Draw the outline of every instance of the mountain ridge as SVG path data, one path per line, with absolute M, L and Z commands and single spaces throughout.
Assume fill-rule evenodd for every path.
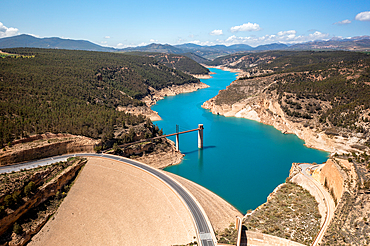
M 177 45 L 163 44 L 159 44 L 153 43 L 148 45 L 119 49 L 111 47 L 104 47 L 86 40 L 81 40 L 65 39 L 57 37 L 44 38 L 40 38 L 25 34 L 22 34 L 17 36 L 1 38 L 0 41 L 0 48 L 17 48 L 21 47 L 34 48 L 47 48 L 58 49 L 81 50 L 111 52 L 130 52 L 134 51 L 145 52 L 152 52 L 174 54 L 183 54 L 199 62 L 203 59 L 212 60 L 218 57 L 241 52 L 256 52 L 270 50 L 340 50 L 363 51 L 370 51 L 370 36 L 362 36 L 345 39 L 335 38 L 327 40 L 314 41 L 289 45 L 281 43 L 276 43 L 261 45 L 254 47 L 244 44 L 236 44 L 228 46 L 224 45 L 203 46 L 197 44 L 189 43 Z
M 89 41 L 83 40 L 64 39 L 58 37 L 40 38 L 25 34 L 20 35 L 11 37 L 0 38 L 0 48 L 50 48 L 61 49 L 78 50 L 101 51 L 114 51 L 115 49 L 113 48 L 100 46 Z

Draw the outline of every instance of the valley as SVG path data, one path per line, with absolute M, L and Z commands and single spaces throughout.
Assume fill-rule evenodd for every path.
M 176 150 L 171 140 L 158 140 L 121 149 L 117 145 L 161 135 L 163 131 L 149 120 L 158 121 L 161 115 L 149 108 L 165 97 L 191 92 L 210 87 L 196 78 L 208 78 L 212 75 L 209 70 L 184 56 L 152 53 L 113 54 L 78 51 L 31 49 L 5 49 L 12 57 L 0 59 L 3 68 L 0 73 L 2 94 L 2 126 L 1 131 L 2 147 L 0 159 L 3 165 L 65 153 L 92 152 L 111 149 L 113 154 L 130 157 L 158 168 L 162 168 L 180 163 L 184 155 Z M 326 245 L 339 242 L 354 242 L 353 234 L 340 233 L 341 237 L 334 237 L 344 225 L 351 232 L 353 221 L 362 228 L 357 235 L 365 245 L 369 240 L 366 236 L 368 231 L 367 194 L 369 179 L 370 106 L 369 99 L 369 59 L 367 54 L 338 51 L 331 52 L 297 51 L 265 51 L 265 52 L 230 55 L 213 60 L 211 65 L 229 71 L 240 72 L 237 79 L 214 97 L 203 103 L 203 108 L 208 109 L 214 114 L 249 119 L 273 126 L 283 133 L 294 134 L 305 141 L 306 146 L 330 152 L 336 168 L 343 178 L 343 190 L 333 198 L 337 206 L 336 212 L 322 243 Z M 289 233 L 281 234 L 272 221 L 266 222 L 265 227 L 259 228 L 255 220 L 245 217 L 244 224 L 253 231 L 274 235 L 303 243 L 312 242 L 316 229 L 310 235 L 310 240 L 306 242 L 307 235 L 298 233 L 299 225 Z M 279 212 L 274 206 L 281 203 L 280 192 L 291 193 L 280 187 L 265 205 L 258 208 L 254 216 L 270 216 Z M 321 179 L 321 184 L 336 193 L 338 188 L 330 188 L 331 178 Z M 220 241 L 234 242 L 227 233 L 219 237 Z M 284 187 L 295 190 L 289 180 Z M 303 192 L 297 199 L 302 199 L 307 195 Z M 290 220 L 282 215 L 282 221 Z M 224 228 L 226 223 L 218 219 Z M 56 71 L 54 60 L 59 64 Z M 222 232 L 222 227 L 217 227 L 218 232 Z M 317 170 L 318 177 L 324 176 Z M 54 68 L 52 73 L 44 74 Z M 315 221 L 313 228 L 318 227 Z

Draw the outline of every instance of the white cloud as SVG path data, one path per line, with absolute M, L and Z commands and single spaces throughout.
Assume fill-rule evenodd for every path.
M 304 35 L 299 35 L 296 30 L 288 30 L 284 31 L 280 31 L 276 33 L 262 36 L 258 36 L 252 35 L 243 37 L 238 34 L 233 35 L 228 37 L 222 36 L 224 38 L 218 38 L 215 40 L 210 41 L 197 39 L 190 41 L 186 42 L 204 46 L 223 45 L 229 46 L 235 44 L 245 44 L 253 46 L 276 43 L 293 44 L 312 41 L 321 40 L 327 40 L 333 37 L 328 34 L 316 30 L 312 30 L 311 29 L 312 33 L 308 33 Z M 122 48 L 142 46 L 148 45 L 148 43 L 134 44 L 126 44 L 120 43 L 115 46 L 117 48 Z M 185 41 L 182 39 L 178 39 L 176 43 L 182 43 Z M 158 41 L 153 39 L 149 42 Z
M 248 23 L 240 25 L 241 26 L 235 26 L 230 28 L 231 32 L 248 31 L 257 31 L 261 30 L 260 26 L 256 23 L 252 23 L 248 22 Z
M 344 25 L 349 24 L 352 22 L 350 20 L 346 19 L 345 20 L 338 22 L 332 24 L 337 25 Z
M 281 31 L 276 34 L 280 36 L 291 35 L 295 35 L 296 33 L 296 31 L 294 30 L 291 30 L 287 31 Z
M 152 39 L 150 39 L 150 41 L 151 43 L 158 42 L 158 40 Z
M 276 34 L 280 37 L 283 37 L 287 39 L 294 39 L 296 36 L 296 31 L 294 30 L 291 30 L 287 31 L 281 31 Z M 270 38 L 275 38 L 275 35 L 270 35 Z
M 192 41 L 188 42 L 191 43 L 203 46 L 211 46 L 216 44 L 216 43 L 209 41 L 204 41 L 204 42 L 197 40 Z
M 298 42 L 301 42 L 312 41 L 316 40 L 320 40 L 329 38 L 329 34 L 322 33 L 318 31 L 314 32 L 316 33 L 310 34 L 308 35 L 310 36 L 299 36 L 300 40 L 301 39 L 303 40 Z
M 214 30 L 209 34 L 215 36 L 223 35 L 223 31 L 221 30 Z
M 356 15 L 355 19 L 361 21 L 370 21 L 370 11 L 364 11 L 366 12 L 362 12 Z
M 7 27 L 3 25 L 4 24 L 0 22 L 0 38 L 14 36 L 18 34 L 18 29 L 16 28 L 12 28 L 14 27 L 7 28 Z
M 287 31 L 281 31 L 276 34 L 267 35 L 259 37 L 252 36 L 244 37 L 240 37 L 233 35 L 224 40 L 218 40 L 218 44 L 230 45 L 237 44 L 247 44 L 252 46 L 256 46 L 265 44 L 278 43 L 292 44 L 311 41 L 318 40 L 329 39 L 329 34 L 322 33 L 318 31 L 308 35 L 297 35 L 297 32 L 294 30 L 289 30 Z
M 127 44 L 119 43 L 115 46 L 113 47 L 116 48 L 121 49 L 131 47 L 136 47 L 150 45 L 147 43 L 143 42 L 139 44 Z
M 107 44 L 107 41 L 101 41 L 101 44 Z

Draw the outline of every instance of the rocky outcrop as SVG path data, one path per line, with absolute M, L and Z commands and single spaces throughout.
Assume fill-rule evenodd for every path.
M 42 186 L 38 188 L 34 195 L 26 201 L 23 205 L 19 207 L 13 212 L 6 216 L 0 220 L 0 236 L 14 223 L 25 213 L 32 208 L 37 206 L 47 200 L 50 196 L 55 196 L 58 191 L 72 179 L 77 175 L 77 173 L 86 162 L 87 161 L 81 160 L 76 162 L 72 165 L 66 168 L 63 172 L 59 174 L 49 182 Z M 27 232 L 31 235 L 36 232 Z M 40 181 L 36 181 L 37 183 L 42 182 Z
M 204 83 L 200 82 L 196 83 L 193 83 L 181 85 L 173 85 L 169 87 L 164 88 L 160 90 L 155 90 L 154 88 L 150 87 L 149 86 L 150 94 L 141 100 L 149 107 L 153 105 L 158 101 L 162 99 L 167 96 L 172 96 L 183 93 L 187 93 L 195 91 L 199 89 L 201 89 L 209 87 L 209 86 Z
M 184 156 L 180 151 L 176 151 L 175 143 L 172 141 L 168 139 L 163 139 L 164 142 L 165 140 L 165 144 L 161 144 L 157 146 L 154 146 L 154 147 L 153 151 L 149 152 L 147 151 L 143 151 L 141 156 L 136 157 L 135 160 L 139 161 L 156 168 L 164 168 L 168 166 L 179 164 Z M 165 146 L 166 147 L 161 147 L 161 146 Z
M 370 179 L 370 172 L 368 167 L 368 163 L 360 161 L 360 158 L 354 158 L 350 162 L 348 156 L 343 158 L 345 159 L 335 158 L 334 160 L 336 168 L 340 169 L 341 174 L 344 179 L 344 190 L 341 199 L 338 201 L 334 216 L 323 239 L 322 245 L 370 245 L 370 226 L 368 218 L 370 207 L 370 194 L 367 183 Z M 335 183 L 331 185 L 335 188 Z
M 140 155 L 146 152 L 150 152 L 154 150 L 155 144 L 151 142 L 147 142 L 145 143 L 141 143 L 133 145 L 131 145 L 127 147 L 122 150 L 123 151 L 122 155 L 126 157 L 129 157 L 133 155 Z
M 150 118 L 151 121 L 156 121 L 161 120 L 161 118 L 156 111 L 153 111 L 150 107 L 146 106 L 140 106 L 136 107 L 132 106 L 118 106 L 117 109 L 119 111 L 124 111 L 125 113 L 129 113 L 135 115 L 143 115 L 149 118 Z
M 299 163 L 292 163 L 292 166 L 290 170 L 288 179 L 291 179 L 292 178 L 296 175 L 301 172 L 301 167 L 300 169 Z
M 339 201 L 343 194 L 344 188 L 344 178 L 342 174 L 341 173 L 340 169 L 333 159 L 329 159 L 326 163 L 318 168 L 313 172 L 312 177 L 318 181 L 325 187 L 329 190 L 333 197 L 335 201 Z
M 304 140 L 307 147 L 318 149 L 333 153 L 343 153 L 358 152 L 358 146 L 365 146 L 366 139 L 362 138 L 360 134 L 355 133 L 337 134 L 332 134 L 325 129 L 318 121 L 313 121 L 308 123 L 305 119 L 287 116 L 280 105 L 278 95 L 273 92 L 266 92 L 269 86 L 273 84 L 272 79 L 265 87 L 255 88 L 258 85 L 252 84 L 248 84 L 243 87 L 237 84 L 241 81 L 234 81 L 231 85 L 235 84 L 243 94 L 244 99 L 228 102 L 224 102 L 219 98 L 221 93 L 215 97 L 205 102 L 202 107 L 209 110 L 215 114 L 223 115 L 227 117 L 239 117 L 257 121 L 265 124 L 274 126 L 278 130 L 284 133 L 297 135 L 300 139 Z
M 355 168 L 353 164 L 347 160 L 338 158 L 329 158 L 326 163 L 322 165 L 318 168 L 313 171 L 312 177 L 322 184 L 330 192 L 334 199 L 336 203 L 341 199 L 345 191 L 353 193 L 354 190 L 356 190 L 356 186 L 358 182 L 358 176 Z
M 190 74 L 194 77 L 200 79 L 208 79 L 212 78 L 211 73 L 209 74 Z
M 12 147 L 5 150 L 0 150 L 0 166 L 9 165 L 15 163 L 32 160 L 38 159 L 64 154 L 84 152 L 90 153 L 94 152 L 94 148 L 98 141 L 86 137 L 80 136 L 76 136 L 68 134 L 54 134 L 48 133 L 46 134 L 38 135 L 28 138 L 21 140 L 16 141 Z

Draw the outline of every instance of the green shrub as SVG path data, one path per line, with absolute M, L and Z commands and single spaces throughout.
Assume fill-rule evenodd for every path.
M 11 195 L 6 195 L 4 199 L 5 208 L 6 207 L 11 207 L 14 203 L 14 201 Z
M 19 203 L 20 202 L 22 197 L 21 196 L 21 192 L 19 191 L 15 191 L 12 195 L 13 200 L 15 204 Z
M 94 151 L 98 153 L 101 151 L 102 147 L 103 146 L 98 145 L 94 147 Z
M 17 223 L 15 223 L 13 227 L 13 232 L 18 235 L 19 235 L 23 232 L 23 228 Z
M 35 183 L 32 181 L 31 181 L 25 186 L 24 190 L 24 194 L 29 197 L 34 191 L 36 187 Z

